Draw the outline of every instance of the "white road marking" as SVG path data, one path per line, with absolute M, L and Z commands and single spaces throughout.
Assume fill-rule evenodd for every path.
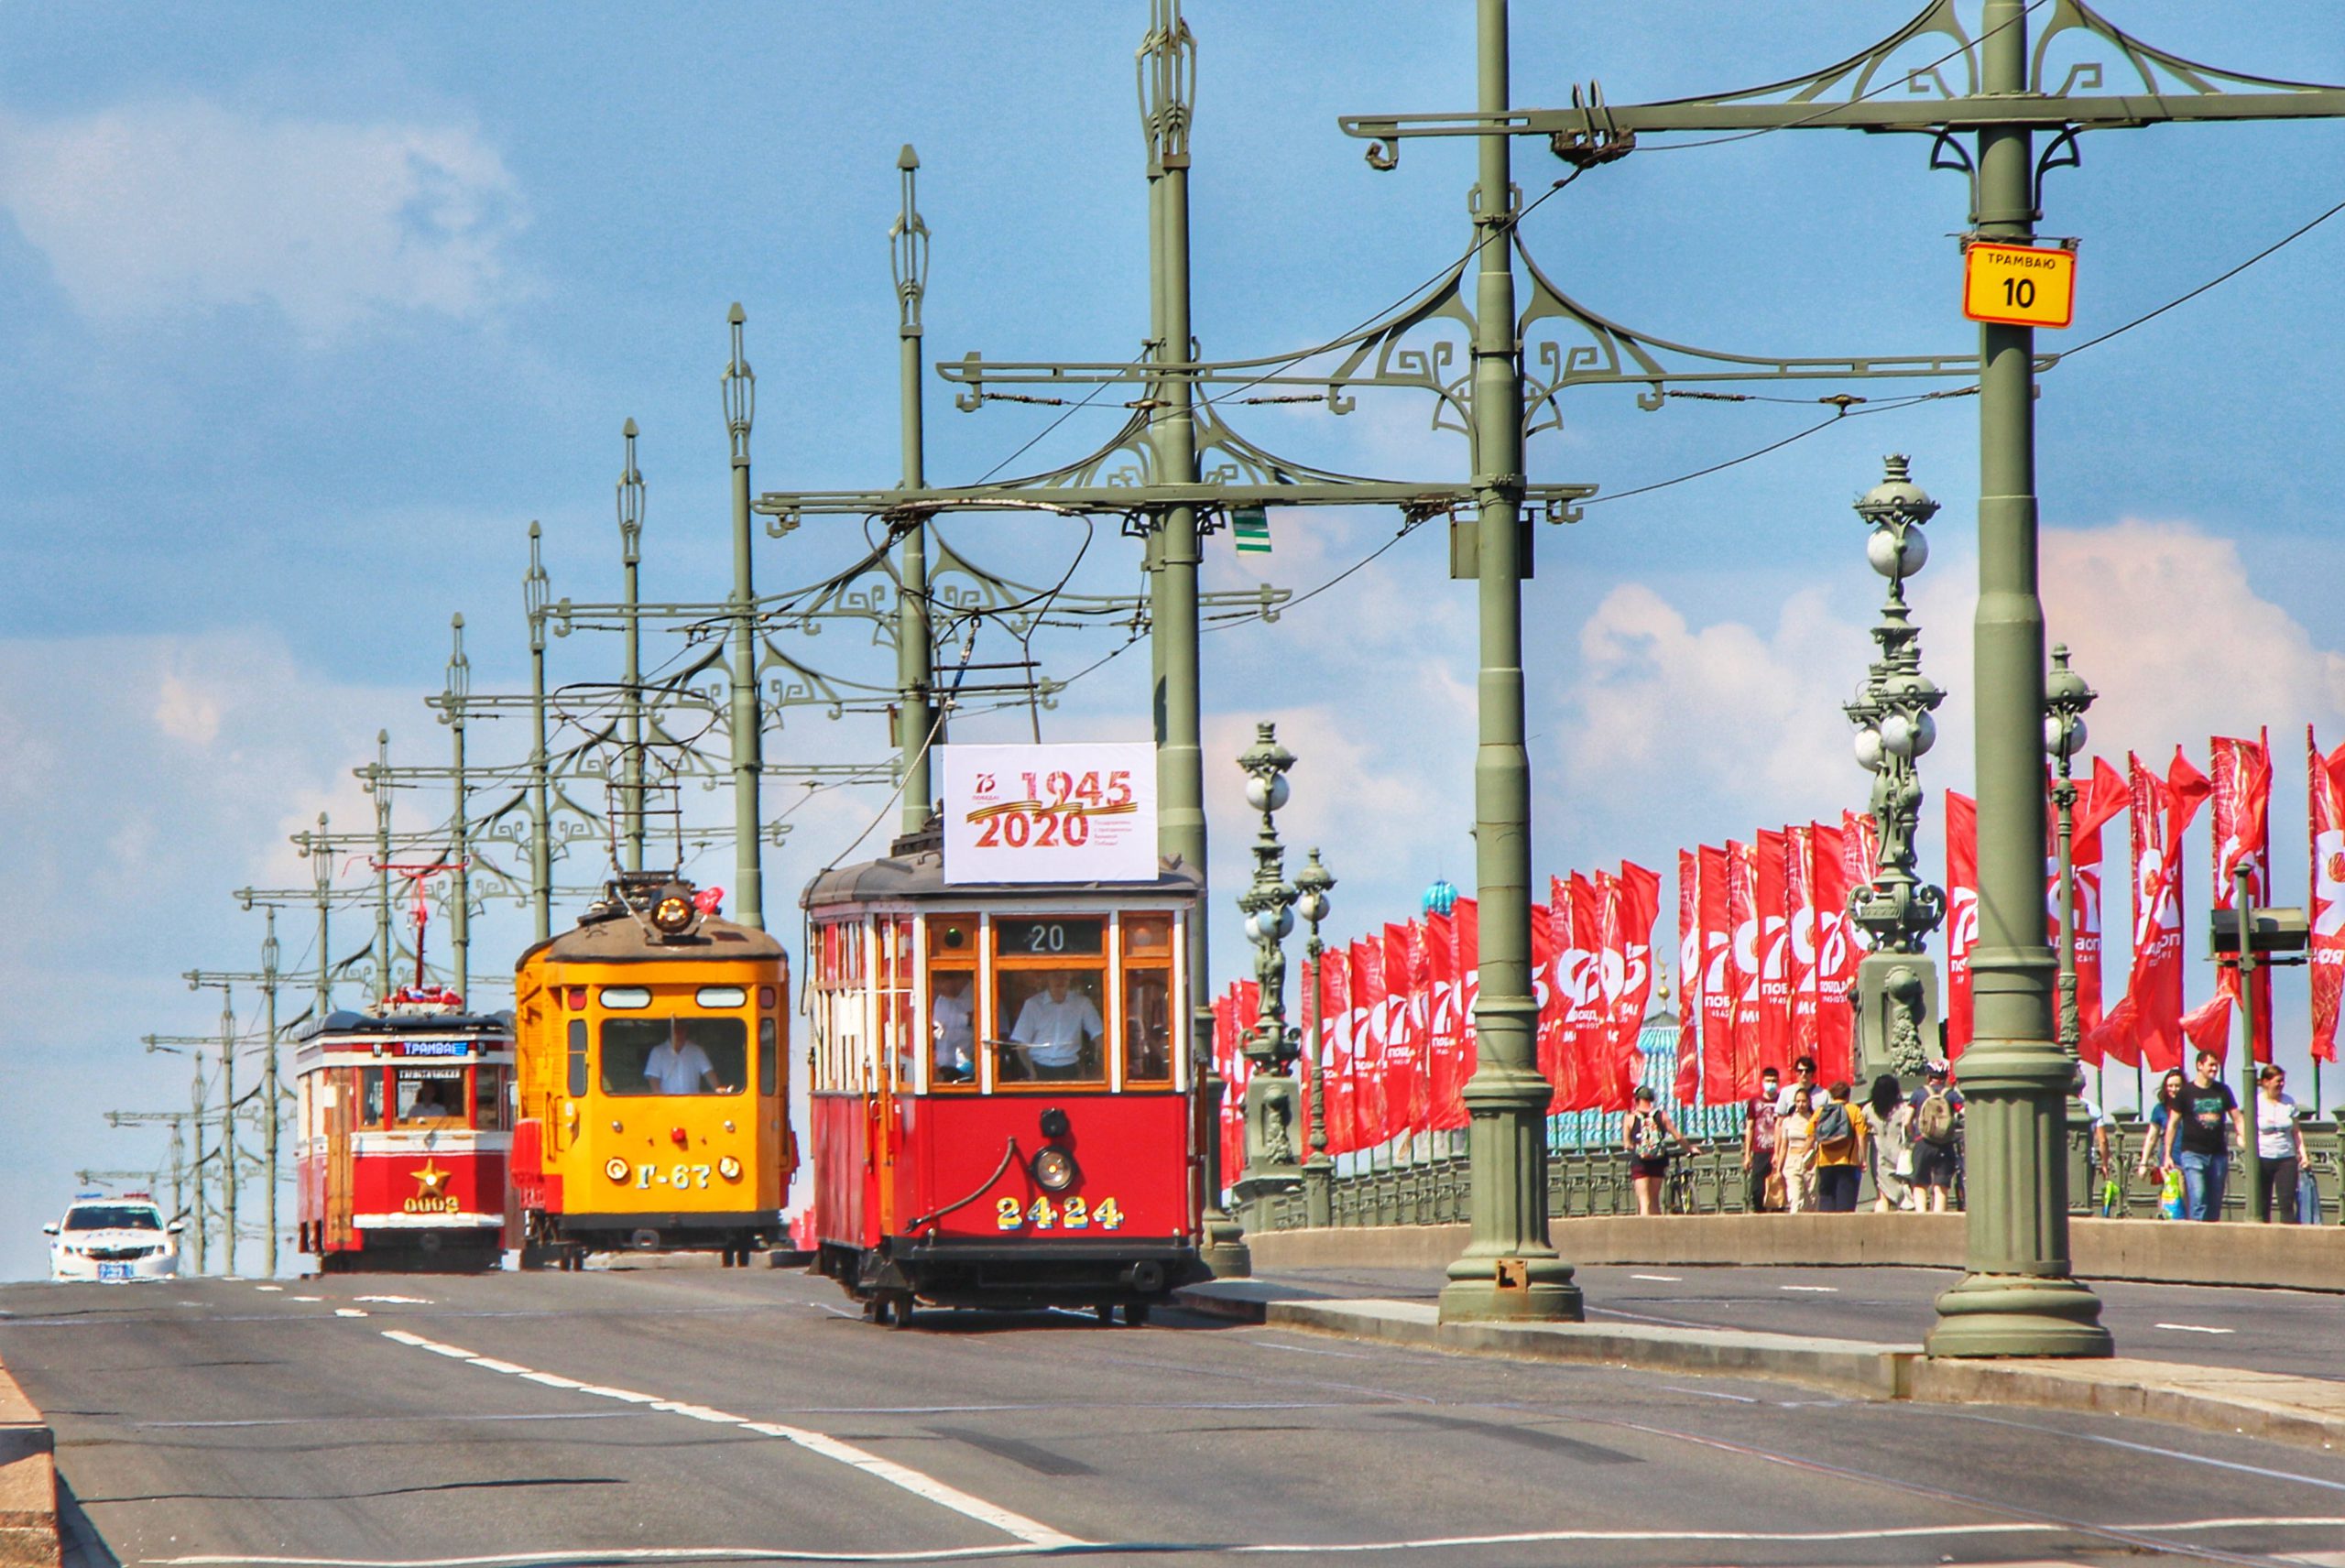
M 2230 1328 L 2172 1323 L 2158 1323 L 2153 1326 L 2162 1330 L 2196 1333 L 2220 1335 L 2232 1334 L 2235 1331 Z
M 562 1384 L 580 1392 L 626 1402 L 787 1441 L 807 1451 L 839 1462 L 1040 1549 L 1080 1547 L 1085 1542 L 1040 1522 L 968 1494 L 922 1473 L 824 1433 L 778 1423 L 756 1421 L 713 1408 L 611 1387 L 562 1380 Z M 551 1382 L 552 1375 L 538 1373 L 403 1331 L 382 1331 L 386 1338 L 490 1370 L 540 1382 Z M 767 1553 L 774 1561 L 809 1554 Z M 486 1559 L 479 1561 L 526 1561 L 531 1559 Z M 850 1556 L 834 1556 L 833 1560 L 856 1560 Z
M 1660 1390 L 1750 1404 L 1758 1404 L 1763 1402 L 1756 1397 L 1740 1396 L 1714 1390 L 1690 1388 L 1674 1386 L 1657 1386 Z
M 1015 1549 L 994 1547 L 871 1552 L 732 1547 L 682 1547 L 579 1549 L 417 1559 L 381 1559 L 203 1554 L 140 1560 L 153 1568 L 536 1568 L 580 1563 L 659 1563 L 704 1560 L 870 1563 L 913 1563 L 1025 1556 Z M 2049 1521 L 1896 1527 L 1833 1531 L 1559 1530 L 1346 1543 L 1255 1543 L 1215 1548 L 1228 1554 L 1336 1555 L 1550 1543 L 1845 1543 L 1889 1539 L 1930 1540 L 2072 1532 L 2074 1526 Z M 2095 1527 L 2144 1534 L 2199 1533 L 2241 1529 L 2333 1529 L 2345 1525 L 2345 1517 L 2272 1517 L 2193 1519 Z M 1062 1550 L 1036 1544 L 1043 1554 Z
M 428 1305 L 436 1304 L 430 1299 L 415 1298 L 398 1294 L 362 1294 L 353 1297 L 354 1301 L 392 1304 L 407 1304 Z
M 262 1292 L 281 1292 L 284 1289 L 281 1285 L 268 1284 L 256 1285 L 256 1290 Z
M 371 1315 L 363 1309 L 354 1308 L 335 1308 L 334 1314 L 339 1318 L 364 1318 Z
M 1374 1359 L 1373 1356 L 1364 1353 L 1346 1352 L 1313 1346 L 1299 1345 L 1249 1338 L 1246 1342 L 1255 1348 L 1354 1359 Z
M 2278 1471 L 2237 1462 L 2146 1444 L 2095 1433 L 2069 1432 L 2063 1429 L 1965 1411 L 1944 1411 L 1965 1420 L 2054 1433 L 2165 1458 L 2177 1459 L 2218 1468 L 2345 1493 L 2345 1483 L 2294 1473 Z
M 290 1298 L 295 1301 L 315 1303 L 322 1301 L 322 1297 L 312 1295 L 296 1295 Z M 182 1305 L 196 1305 L 192 1302 L 181 1302 Z
M 1814 1285 L 1796 1285 L 1787 1284 L 1779 1286 L 1779 1290 L 1792 1292 L 1815 1293 L 1839 1293 L 1840 1288 Z
M 1682 1277 L 1643 1273 L 1633 1273 L 1628 1277 L 1635 1280 L 1660 1282 L 1683 1282 Z

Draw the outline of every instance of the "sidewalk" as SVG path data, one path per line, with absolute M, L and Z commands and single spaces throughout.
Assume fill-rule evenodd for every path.
M 1732 1330 L 1624 1323 L 1441 1323 L 1432 1301 L 1337 1296 L 1277 1279 L 1213 1280 L 1176 1292 L 1191 1310 L 1235 1321 L 1451 1352 L 1689 1373 L 1778 1378 L 1877 1399 L 2079 1410 L 2160 1421 L 2333 1452 L 2345 1451 L 2345 1382 L 2143 1359 L 1932 1361 L 1914 1345 Z

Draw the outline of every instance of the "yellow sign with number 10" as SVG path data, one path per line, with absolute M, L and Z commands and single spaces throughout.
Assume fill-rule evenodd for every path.
M 1965 246 L 1965 313 L 1970 320 L 1985 322 L 2063 329 L 2071 325 L 2076 258 L 2073 249 L 1974 243 Z

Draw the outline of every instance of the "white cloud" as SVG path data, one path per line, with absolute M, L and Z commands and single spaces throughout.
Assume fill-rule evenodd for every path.
M 507 249 L 525 220 L 517 185 L 496 150 L 464 126 L 266 118 L 190 99 L 125 105 L 81 118 L 42 122 L 0 120 L 0 200 L 27 240 L 46 255 L 60 285 L 84 314 L 109 321 L 228 307 L 274 306 L 308 339 L 333 339 L 387 312 L 424 310 L 461 319 L 481 316 L 511 289 Z

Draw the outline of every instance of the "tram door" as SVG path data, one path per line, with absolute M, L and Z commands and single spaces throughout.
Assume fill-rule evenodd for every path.
M 356 1117 L 354 1073 L 345 1070 L 334 1072 L 325 1092 L 327 1153 L 325 1164 L 324 1219 L 325 1243 L 329 1248 L 347 1248 L 353 1244 L 354 1147 Z

